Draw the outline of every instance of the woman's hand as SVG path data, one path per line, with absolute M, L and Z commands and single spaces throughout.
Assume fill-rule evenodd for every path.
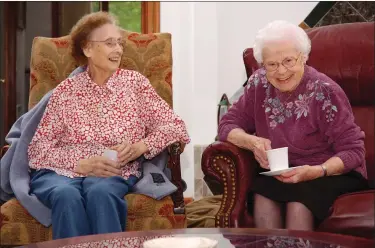
M 141 141 L 133 144 L 130 144 L 126 142 L 123 143 L 110 148 L 110 149 L 115 150 L 118 152 L 118 162 L 123 165 L 135 160 L 148 151 L 148 149 L 146 145 Z
M 246 150 L 251 150 L 254 154 L 256 159 L 259 163 L 261 167 L 265 169 L 269 169 L 268 161 L 266 153 L 266 150 L 272 149 L 271 146 L 271 141 L 267 139 L 247 134 L 244 130 L 239 128 L 235 128 L 230 131 L 227 138 L 227 141 L 241 148 L 248 149 Z
M 119 164 L 105 157 L 101 156 L 96 156 L 88 159 L 82 159 L 78 162 L 78 166 L 76 167 L 75 172 L 81 174 L 88 176 L 103 177 L 108 177 L 117 176 L 121 175 L 121 171 L 119 168 Z
M 292 170 L 284 173 L 278 176 L 275 176 L 275 178 L 282 182 L 287 183 L 297 183 L 305 181 L 308 181 L 316 179 L 324 175 L 322 168 L 319 166 L 313 166 L 305 165 L 300 167 L 299 167 Z
M 255 136 L 252 136 L 251 139 L 252 139 L 251 144 L 250 150 L 254 153 L 256 159 L 262 168 L 267 169 L 269 169 L 269 163 L 267 157 L 266 151 L 272 149 L 271 146 L 271 141 L 268 139 L 263 138 Z
M 120 144 L 112 147 L 109 149 L 117 151 L 118 155 L 117 156 L 118 162 L 119 164 L 123 164 L 127 163 L 132 156 L 133 156 L 133 152 L 131 148 L 132 145 L 131 144 L 127 142 L 124 142 Z

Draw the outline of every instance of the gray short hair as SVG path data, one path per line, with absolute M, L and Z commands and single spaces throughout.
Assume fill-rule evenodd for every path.
M 254 57 L 258 63 L 262 63 L 263 61 L 262 51 L 266 42 L 273 41 L 289 40 L 295 43 L 296 47 L 304 56 L 306 62 L 311 49 L 311 42 L 307 34 L 303 29 L 296 25 L 286 21 L 281 20 L 277 20 L 270 23 L 265 27 L 263 29 L 259 30 L 256 36 L 254 45 L 253 47 Z

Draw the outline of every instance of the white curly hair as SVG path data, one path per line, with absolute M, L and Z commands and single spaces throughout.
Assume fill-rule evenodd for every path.
M 253 48 L 254 57 L 260 65 L 263 61 L 262 51 L 266 43 L 272 41 L 283 41 L 287 40 L 295 43 L 296 47 L 304 56 L 304 62 L 306 62 L 309 54 L 311 50 L 311 42 L 308 36 L 304 30 L 298 26 L 289 22 L 282 20 L 277 20 L 270 23 L 262 29 L 258 31 L 255 40 Z

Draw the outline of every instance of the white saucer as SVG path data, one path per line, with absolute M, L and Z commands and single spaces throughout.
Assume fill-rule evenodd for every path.
M 297 166 L 295 167 L 291 167 L 286 169 L 274 171 L 270 171 L 259 173 L 260 174 L 267 176 L 274 176 L 279 175 L 292 170 L 301 166 Z

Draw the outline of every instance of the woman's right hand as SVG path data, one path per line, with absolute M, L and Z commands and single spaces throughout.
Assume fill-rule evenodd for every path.
M 269 169 L 269 163 L 267 157 L 266 151 L 272 149 L 271 145 L 271 141 L 268 139 L 255 136 L 252 136 L 251 139 L 251 146 L 250 150 L 254 153 L 255 158 L 263 169 Z
M 265 169 L 269 169 L 269 165 L 266 153 L 266 151 L 272 149 L 271 146 L 271 141 L 268 139 L 263 138 L 248 134 L 242 129 L 238 128 L 235 128 L 229 132 L 227 139 L 228 141 L 237 146 L 245 149 L 250 150 L 254 153 L 256 159 L 259 163 L 261 167 Z
M 106 177 L 117 176 L 121 175 L 121 172 L 119 164 L 114 161 L 107 158 L 103 156 L 95 156 L 93 157 L 79 160 L 78 165 L 75 170 L 76 173 L 82 174 L 87 176 L 102 177 Z

